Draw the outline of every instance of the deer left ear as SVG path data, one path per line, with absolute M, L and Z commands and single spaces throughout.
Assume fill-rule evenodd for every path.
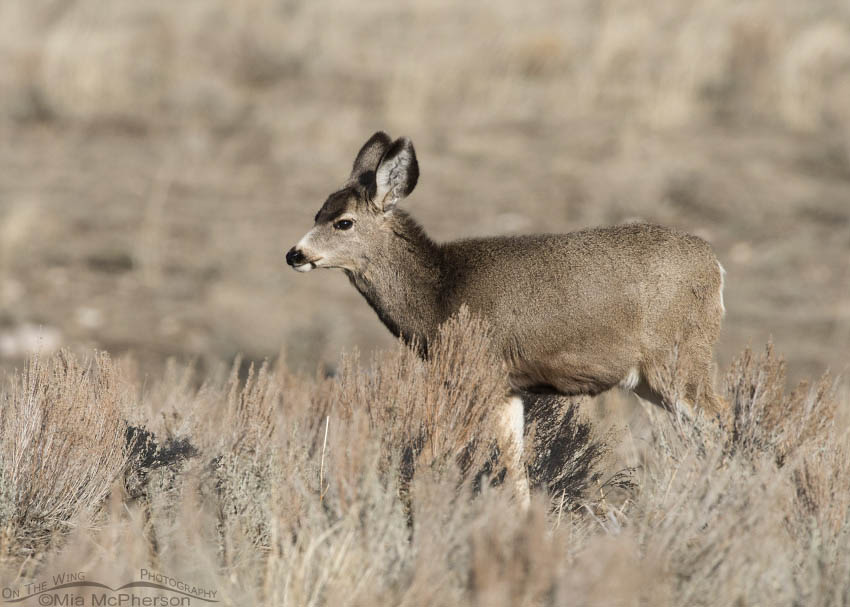
M 410 139 L 403 137 L 393 142 L 383 155 L 376 171 L 376 194 L 374 198 L 375 204 L 384 212 L 391 211 L 398 202 L 410 194 L 416 186 L 419 175 L 419 170 L 414 148 Z

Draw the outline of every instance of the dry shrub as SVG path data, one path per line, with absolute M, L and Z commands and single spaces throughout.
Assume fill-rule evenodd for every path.
M 848 446 L 848 435 L 831 436 L 829 444 L 813 443 L 806 448 L 792 474 L 795 491 L 794 510 L 787 523 L 789 530 L 798 541 L 800 558 L 799 593 L 802 598 L 801 604 L 814 605 L 846 605 L 850 600 L 850 473 L 850 450 Z
M 556 536 L 546 537 L 548 500 L 538 500 L 531 520 L 519 515 L 510 489 L 486 483 L 476 491 L 475 478 L 485 462 L 498 472 L 491 415 L 504 401 L 507 389 L 500 361 L 491 349 L 485 324 L 464 312 L 447 323 L 423 360 L 413 348 L 401 346 L 376 356 L 364 369 L 355 354 L 346 358 L 336 376 L 315 381 L 292 376 L 283 365 L 264 365 L 242 381 L 234 370 L 227 382 L 202 386 L 197 395 L 215 412 L 207 416 L 224 422 L 208 428 L 220 434 L 218 442 L 200 438 L 197 443 L 207 445 L 209 467 L 202 456 L 188 467 L 187 478 L 195 477 L 210 527 L 199 531 L 214 548 L 217 561 L 241 581 L 227 591 L 244 603 L 335 604 L 461 604 L 499 594 L 510 604 L 536 602 L 547 596 L 558 583 L 552 569 L 566 566 L 568 525 Z M 563 512 L 571 509 L 598 476 L 595 466 L 605 449 L 573 409 L 543 418 L 555 424 L 540 434 L 561 440 L 561 447 L 545 455 L 553 461 L 537 475 L 544 487 L 548 480 L 565 488 L 558 496 Z M 158 559 L 178 555 L 182 510 L 167 507 L 169 499 L 186 499 L 186 484 L 179 490 L 157 482 L 150 498 Z M 495 571 L 518 573 L 497 576 L 499 584 L 488 581 Z M 529 578 L 521 571 L 538 572 Z
M 652 445 L 637 483 L 639 491 L 627 513 L 625 526 L 637 537 L 647 556 L 659 565 L 658 574 L 671 596 L 671 604 L 694 605 L 749 604 L 763 600 L 773 605 L 786 602 L 793 589 L 786 584 L 776 584 L 775 576 L 787 575 L 794 565 L 790 561 L 793 544 L 782 528 L 786 512 L 776 504 L 789 501 L 791 493 L 789 480 L 779 474 L 771 456 L 761 453 L 729 455 L 723 430 L 714 422 L 700 416 L 688 426 L 666 416 L 658 416 L 653 424 Z
M 256 583 L 263 585 L 269 570 L 285 572 L 289 599 L 303 605 L 328 592 L 343 596 L 380 590 L 411 563 L 399 552 L 408 545 L 411 531 L 408 527 L 410 483 L 414 468 L 433 471 L 428 483 L 430 494 L 438 493 L 448 503 L 459 500 L 459 456 L 475 457 L 469 446 L 494 402 L 504 398 L 502 381 L 480 324 L 470 320 L 468 314 L 448 325 L 425 362 L 412 349 L 401 346 L 376 358 L 367 370 L 360 367 L 356 355 L 346 358 L 338 375 L 320 382 L 307 392 L 297 387 L 298 380 L 279 367 L 273 371 L 266 364 L 242 385 L 234 373 L 226 387 L 226 431 L 214 461 L 215 490 L 212 495 L 219 522 L 219 547 L 228 566 L 255 561 L 258 554 L 268 553 L 269 563 L 255 570 Z M 349 560 L 371 563 L 360 581 L 361 591 L 347 585 L 355 581 L 335 572 Z
M 231 374 L 220 395 L 224 399 L 223 412 L 224 429 L 218 446 L 219 454 L 210 462 L 214 479 L 214 495 L 219 524 L 220 546 L 223 560 L 228 563 L 242 557 L 233 553 L 236 548 L 231 540 L 234 535 L 248 539 L 242 544 L 253 550 L 265 548 L 270 543 L 268 522 L 270 518 L 268 508 L 272 501 L 278 476 L 276 466 L 277 451 L 274 440 L 276 408 L 282 397 L 282 385 L 278 374 L 270 372 L 269 363 L 264 363 L 257 371 L 252 365 L 245 381 L 241 383 L 238 374 L 241 361 L 237 360 L 233 366 Z
M 73 526 L 89 524 L 123 471 L 126 463 L 124 410 L 128 403 L 128 394 L 107 355 L 99 354 L 87 361 L 80 361 L 65 351 L 46 360 L 37 356 L 29 361 L 22 371 L 11 375 L 0 400 L 0 485 L 2 489 L 2 506 L 0 510 L 4 556 L 19 556 L 43 550 L 53 537 L 65 534 Z
M 824 449 L 822 444 L 813 445 L 805 450 L 791 476 L 796 490 L 797 514 L 800 522 L 815 521 L 822 532 L 827 536 L 832 536 L 842 531 L 850 510 L 850 447 L 845 436 L 830 436 L 830 449 Z
M 751 454 L 761 451 L 772 451 L 780 464 L 804 444 L 815 439 L 822 439 L 832 426 L 837 404 L 832 383 L 828 375 L 824 375 L 814 386 L 802 381 L 790 394 L 785 395 L 785 362 L 774 353 L 773 345 L 768 343 L 763 354 L 757 358 L 748 347 L 733 363 L 726 380 L 726 392 L 730 407 L 731 447 Z
M 665 585 L 672 604 L 704 605 L 749 604 L 829 604 L 847 593 L 846 577 L 847 559 L 841 555 L 847 544 L 845 529 L 850 511 L 847 493 L 847 450 L 831 426 L 836 405 L 826 377 L 812 388 L 805 384 L 786 395 L 783 363 L 769 344 L 760 358 L 747 349 L 733 365 L 726 379 L 731 416 L 726 427 L 700 415 L 688 424 L 666 415 L 654 415 L 650 444 L 637 479 L 637 491 L 631 503 L 606 525 L 609 534 L 625 531 L 636 538 L 646 558 L 657 565 L 656 582 Z M 586 548 L 591 551 L 597 542 L 591 539 Z
M 372 363 L 373 372 L 362 373 L 356 366 L 356 358 L 350 359 L 327 396 L 330 402 L 341 404 L 347 415 L 366 414 L 370 428 L 381 434 L 382 451 L 385 461 L 399 457 L 411 474 L 415 468 L 429 467 L 441 470 L 460 462 L 465 471 L 481 466 L 489 443 L 496 436 L 492 416 L 505 401 L 508 391 L 501 361 L 491 347 L 485 323 L 464 309 L 457 316 L 446 322 L 434 343 L 429 344 L 427 360 L 419 359 L 415 346 L 379 356 Z
M 401 344 L 361 367 L 351 355 L 335 377 L 313 379 L 291 375 L 283 363 L 261 365 L 241 379 L 237 370 L 199 383 L 176 371 L 143 392 L 138 410 L 158 410 L 164 397 L 175 412 L 161 411 L 165 427 L 175 418 L 190 429 L 201 454 L 178 469 L 151 469 L 142 500 L 126 501 L 115 491 L 95 529 L 81 524 L 69 541 L 44 549 L 36 573 L 79 567 L 100 580 L 127 583 L 143 566 L 217 590 L 224 604 L 343 605 L 621 605 L 844 604 L 850 596 L 850 496 L 848 440 L 827 422 L 834 405 L 827 390 L 798 390 L 785 395 L 781 363 L 770 349 L 759 359 L 746 351 L 727 377 L 733 417 L 728 428 L 700 415 L 688 423 L 656 408 L 630 488 L 608 499 L 590 500 L 589 490 L 617 471 L 571 400 L 542 399 L 529 408 L 536 453 L 529 456 L 532 474 L 540 486 L 562 487 L 555 495 L 536 494 L 528 513 L 517 510 L 510 488 L 484 482 L 475 490 L 477 468 L 493 457 L 491 411 L 505 397 L 502 372 L 488 344 L 486 325 L 464 313 L 446 326 L 425 360 Z M 123 401 L 103 356 L 87 367 L 69 366 L 60 358 L 34 363 L 4 391 L 3 444 L 4 495 L 10 495 L 8 446 L 15 441 L 7 411 L 24 408 L 45 401 L 74 402 L 90 413 Z M 31 524 L 6 537 L 17 555 L 45 532 Z M 97 480 L 85 476 L 92 464 L 81 451 L 62 455 L 79 458 L 53 475 L 79 473 L 92 488 Z M 48 500 L 55 485 L 36 485 L 27 495 L 30 504 Z M 123 426 L 116 412 L 114 449 L 110 457 L 122 462 Z M 88 504 L 64 493 L 71 518 Z M 52 451 L 60 434 L 32 435 Z M 79 494 L 102 503 L 109 485 L 104 478 L 99 493 Z M 4 500 L 4 512 L 18 513 L 13 497 Z M 63 429 L 74 416 L 48 419 Z M 85 432 L 98 432 L 89 420 Z

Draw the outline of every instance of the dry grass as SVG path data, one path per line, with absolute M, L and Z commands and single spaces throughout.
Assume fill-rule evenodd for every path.
M 841 0 L 556 1 L 476 5 L 451 2 L 152 0 L 0 2 L 0 367 L 7 373 L 0 398 L 0 545 L 3 581 L 16 584 L 64 568 L 118 585 L 146 566 L 212 588 L 229 604 L 348 605 L 836 605 L 850 603 L 849 449 L 850 390 L 825 378 L 788 391 L 785 365 L 770 347 L 759 356 L 743 347 L 773 340 L 793 380 L 846 370 L 850 324 L 850 10 Z M 424 173 L 409 206 L 437 241 L 473 235 L 566 230 L 638 217 L 695 232 L 711 241 L 727 270 L 727 316 L 718 355 L 731 411 L 724 429 L 705 419 L 686 426 L 655 410 L 646 415 L 614 394 L 592 401 L 538 400 L 530 408 L 529 472 L 537 492 L 529 514 L 521 516 L 500 481 L 499 453 L 487 439 L 491 401 L 503 388 L 482 327 L 469 319 L 457 321 L 428 362 L 397 346 L 342 275 L 295 275 L 284 270 L 283 253 L 307 230 L 318 205 L 343 176 L 362 140 L 378 128 L 413 137 Z
M 226 604 L 345 605 L 616 605 L 843 604 L 848 598 L 850 488 L 846 472 L 850 463 L 846 432 L 832 421 L 839 404 L 826 383 L 785 394 L 782 366 L 770 347 L 761 358 L 746 351 L 727 376 L 727 396 L 734 407 L 728 430 L 701 416 L 690 426 L 656 410 L 634 469 L 626 472 L 573 402 L 537 404 L 530 468 L 539 488 L 528 514 L 522 514 L 500 482 L 490 426 L 491 405 L 503 397 L 504 384 L 481 323 L 464 315 L 448 324 L 427 362 L 400 345 L 363 365 L 351 355 L 335 377 L 312 379 L 292 374 L 282 362 L 262 365 L 240 380 L 237 364 L 230 375 L 193 379 L 193 373 L 172 372 L 142 389 L 126 366 L 117 367 L 103 354 L 83 364 L 67 354 L 32 363 L 9 378 L 3 393 L 2 472 L 5 583 L 14 584 L 72 565 L 93 579 L 125 582 L 144 566 L 218 590 Z M 145 459 L 125 443 L 126 416 L 151 416 L 158 409 L 157 439 L 173 446 L 191 442 L 198 451 Z M 136 483 L 132 492 L 119 480 L 122 472 Z M 19 463 L 22 443 L 28 443 L 26 464 Z M 607 442 L 629 440 L 609 433 Z

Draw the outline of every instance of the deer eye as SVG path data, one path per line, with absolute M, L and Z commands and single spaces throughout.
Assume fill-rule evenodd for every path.
M 348 219 L 345 219 L 337 221 L 333 224 L 334 228 L 338 230 L 346 230 L 350 229 L 353 225 L 355 221 Z

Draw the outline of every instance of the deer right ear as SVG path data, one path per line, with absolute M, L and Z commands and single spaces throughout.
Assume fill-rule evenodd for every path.
M 418 164 L 412 142 L 406 136 L 398 139 L 386 150 L 375 173 L 376 193 L 374 199 L 375 204 L 384 212 L 391 211 L 399 201 L 409 195 L 416 186 L 419 175 Z
M 360 150 L 354 162 L 351 174 L 351 179 L 360 181 L 362 176 L 366 181 L 373 182 L 374 174 L 380 161 L 386 151 L 392 145 L 392 139 L 388 134 L 382 131 L 378 131 L 367 140 Z

